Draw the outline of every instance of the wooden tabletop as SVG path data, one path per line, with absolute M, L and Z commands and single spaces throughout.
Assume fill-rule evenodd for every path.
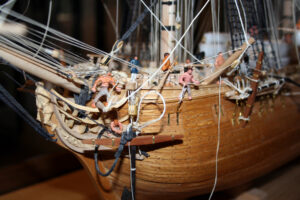
M 98 194 L 95 187 L 89 178 L 87 173 L 83 170 L 77 170 L 77 171 L 52 179 L 20 189 L 4 195 L 0 196 L 0 200 L 31 200 L 35 199 L 44 200 L 88 200 L 99 200 Z
M 287 200 L 299 200 L 300 194 L 299 185 L 300 187 L 300 159 L 297 160 L 290 163 L 273 172 L 253 181 L 253 182 L 238 187 L 230 190 L 215 193 L 213 197 L 214 200 L 226 200 L 230 199 L 239 200 Z M 81 169 L 71 173 L 36 184 L 0 196 L 0 200 L 25 200 L 29 199 L 50 200 L 96 200 L 100 199 L 94 186 L 85 171 Z M 200 200 L 208 199 L 208 195 L 204 195 L 199 197 L 191 198 L 188 200 Z

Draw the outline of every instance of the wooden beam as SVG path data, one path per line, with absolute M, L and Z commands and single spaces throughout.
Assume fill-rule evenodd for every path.
M 241 47 L 241 48 L 242 49 L 238 50 L 227 59 L 213 75 L 201 83 L 203 85 L 207 85 L 211 83 L 218 77 L 229 67 L 230 67 L 233 62 L 235 62 L 246 49 L 247 47 L 248 49 L 247 43 L 244 43 Z M 248 42 L 249 44 L 253 44 L 255 42 L 254 38 L 249 38 Z

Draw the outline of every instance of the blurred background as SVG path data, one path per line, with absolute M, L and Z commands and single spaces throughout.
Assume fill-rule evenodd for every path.
M 6 193 L 19 188 L 72 171 L 82 167 L 75 157 L 70 153 L 56 144 L 45 140 L 44 138 L 40 136 L 15 113 L 1 101 L 0 104 L 0 137 L 0 194 Z M 53 1 L 50 27 L 58 30 L 68 35 L 104 50 L 108 52 L 116 39 L 115 33 L 109 19 L 101 0 L 63 0 L 61 1 Z M 24 106 L 26 110 L 30 112 L 32 116 L 36 117 L 36 108 L 34 95 L 30 93 L 20 91 L 20 86 L 14 81 L 18 81 L 20 85 L 24 84 L 24 76 L 13 70 L 9 67 L 1 64 L 0 80 L 2 85 Z M 15 3 L 13 10 L 23 14 L 41 23 L 46 24 L 49 10 L 49 0 L 22 0 Z M 115 1 L 105 1 L 105 5 L 110 11 L 113 17 L 115 17 L 116 4 Z M 119 1 L 120 5 L 120 14 L 123 13 L 121 8 L 128 8 L 127 1 Z M 126 19 L 126 14 L 119 19 Z

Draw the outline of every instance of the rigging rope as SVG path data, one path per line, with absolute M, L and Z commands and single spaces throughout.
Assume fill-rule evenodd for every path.
M 294 27 L 294 33 L 297 34 L 296 19 L 295 3 L 296 5 L 295 0 L 293 0 L 292 3 L 293 6 L 292 7 L 293 25 L 294 25 L 293 29 Z M 298 64 L 300 64 L 299 50 L 297 44 L 293 45 L 295 46 L 295 50 L 297 57 Z M 294 37 L 296 37 L 295 35 Z M 295 40 L 296 42 L 296 39 Z
M 173 40 L 178 43 L 177 39 L 171 34 L 162 22 L 153 12 L 146 4 L 143 0 L 140 0 L 142 3 L 151 14 L 156 20 L 163 28 L 168 34 L 172 39 Z M 181 41 L 179 44 L 181 48 L 185 51 L 193 58 L 198 62 L 202 62 L 199 60 L 189 51 L 181 44 Z
M 96 54 L 108 55 L 109 56 L 115 60 L 127 65 L 131 64 L 127 61 L 112 55 L 104 51 L 98 49 L 73 38 L 50 27 L 49 26 L 48 31 L 49 35 L 50 33 L 56 36 L 56 37 L 48 35 L 47 37 L 56 40 L 73 46 L 78 48 L 92 52 Z M 43 29 L 46 29 L 45 25 L 39 23 L 27 17 L 13 11 L 9 12 L 8 10 L 3 8 L 1 11 L 10 15 L 25 22 Z M 42 33 L 38 31 L 34 31 L 42 35 L 43 33 Z M 143 71 L 143 69 L 140 70 Z
M 191 27 L 196 19 L 197 19 L 204 9 L 208 4 L 210 1 L 211 0 L 207 0 L 207 1 L 203 7 L 200 10 L 191 22 L 186 30 L 182 36 L 176 44 L 174 48 L 172 50 L 167 58 L 161 65 L 146 81 L 137 89 L 133 92 L 126 98 L 127 100 L 132 97 L 138 92 L 152 80 L 158 73 L 168 60 L 173 54 L 176 49 L 179 45 L 182 40 L 188 32 Z M 118 104 L 120 102 L 119 100 Z
M 147 126 L 149 126 L 149 125 L 161 120 L 165 113 L 166 109 L 166 104 L 163 96 L 158 92 L 154 90 L 150 90 L 152 91 L 149 91 L 142 96 L 139 102 L 138 107 L 137 115 L 136 120 L 134 123 L 134 128 L 135 128 L 140 131 L 142 129 Z M 138 124 L 140 113 L 141 106 L 142 102 L 146 96 L 150 94 L 151 93 L 156 93 L 161 99 L 163 103 L 163 111 L 160 116 L 156 119 L 148 121 L 141 125 L 138 125 Z
M 136 170 L 135 166 L 136 158 L 136 146 L 132 146 L 131 147 L 130 142 L 128 142 L 128 147 L 130 163 L 130 176 L 131 188 L 131 192 L 132 200 L 136 199 L 135 198 L 135 187 L 136 181 L 135 174 Z
M 62 99 L 51 91 L 51 90 L 40 84 L 32 77 L 26 73 L 27 74 L 25 74 L 28 79 L 32 81 L 37 85 L 41 87 L 47 91 L 52 95 L 56 97 L 57 99 L 62 101 L 72 108 L 73 110 L 77 110 L 82 116 L 87 118 L 92 121 L 97 125 L 109 132 L 115 135 L 115 134 L 112 130 L 107 128 L 105 125 L 101 124 L 92 118 L 85 114 L 85 112 L 73 106 L 67 102 Z M 8 65 L 9 66 L 15 70 L 20 73 L 22 73 L 22 71 L 18 68 L 11 64 L 5 61 L 1 58 L 0 58 L 4 64 Z
M 273 41 L 275 45 L 274 52 L 275 50 L 274 56 L 276 60 L 276 64 L 278 69 L 282 68 L 281 67 L 281 57 L 279 53 L 278 37 L 277 30 L 274 28 L 278 26 L 277 25 L 275 22 L 275 15 L 273 11 L 273 9 L 272 2 L 268 0 L 265 0 L 260 2 L 264 4 L 263 5 L 265 16 L 263 16 L 267 19 L 266 21 L 267 25 L 271 30 L 271 35 L 270 37 L 272 42 L 270 42 L 271 46 Z
M 116 27 L 117 27 L 115 22 L 114 21 L 110 11 L 107 5 L 104 0 L 101 0 L 102 6 L 103 4 L 104 9 L 107 14 L 110 21 L 115 32 L 116 36 L 116 38 L 118 34 L 116 33 L 118 33 Z
M 36 57 L 36 54 L 37 56 L 40 50 L 43 45 L 44 42 L 47 35 L 47 34 L 49 27 L 51 17 L 52 9 L 52 0 L 50 0 L 49 6 L 49 10 L 48 15 L 47 23 L 44 36 L 43 37 L 42 41 L 36 53 L 33 57 Z
M 123 132 L 121 137 L 120 144 L 117 151 L 114 156 L 115 156 L 115 158 L 114 162 L 108 171 L 103 173 L 100 169 L 98 163 L 98 150 L 99 146 L 98 143 L 95 147 L 94 156 L 95 167 L 98 174 L 105 177 L 110 175 L 111 173 L 114 169 L 123 151 L 125 144 L 130 141 L 135 137 L 135 132 L 133 132 L 131 127 L 130 126 L 129 131 Z M 97 139 L 100 139 L 104 132 L 108 130 L 106 129 L 102 129 L 100 133 L 98 135 Z
M 250 46 L 249 42 L 248 41 L 246 32 L 244 27 L 242 18 L 240 12 L 239 7 L 237 3 L 237 0 L 235 0 L 235 4 L 237 9 L 238 14 L 242 29 L 243 33 L 244 33 L 244 37 L 248 47 L 249 46 Z
M 131 26 L 122 36 L 120 39 L 120 41 L 125 41 L 132 33 L 142 21 L 149 11 L 148 9 L 145 9 L 143 12 Z M 150 7 L 152 8 L 157 2 L 157 0 L 155 0 Z
M 9 107 L 17 114 L 34 129 L 38 134 L 42 136 L 47 140 L 54 142 L 57 140 L 52 138 L 54 135 L 49 134 L 41 125 L 41 124 L 36 121 L 23 107 L 22 105 L 18 103 L 14 97 L 0 84 L 0 100 L 4 103 Z
M 209 200 L 211 200 L 212 197 L 216 187 L 218 178 L 218 159 L 220 144 L 220 140 L 221 132 L 220 128 L 221 116 L 221 89 L 222 79 L 223 78 L 219 77 L 219 91 L 218 100 L 219 104 L 218 117 L 218 122 L 217 137 L 217 141 L 216 156 L 215 173 L 215 178 L 213 187 L 209 197 Z

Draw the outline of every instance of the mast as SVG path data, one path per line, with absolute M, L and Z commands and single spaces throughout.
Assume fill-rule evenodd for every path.
M 161 20 L 164 25 L 172 35 L 175 39 L 175 23 L 176 5 L 176 1 L 164 0 L 162 0 L 162 11 Z M 164 53 L 169 52 L 173 49 L 175 45 L 175 41 L 169 36 L 168 32 L 161 28 L 161 37 L 160 50 L 161 48 L 160 55 L 162 60 Z M 171 60 L 173 60 L 173 56 L 171 56 Z
M 293 1 L 291 0 L 285 0 L 283 3 L 283 11 L 282 16 L 283 14 L 282 18 L 283 17 L 282 23 L 283 27 L 293 27 L 292 20 L 292 12 L 291 12 L 293 5 L 292 7 Z

